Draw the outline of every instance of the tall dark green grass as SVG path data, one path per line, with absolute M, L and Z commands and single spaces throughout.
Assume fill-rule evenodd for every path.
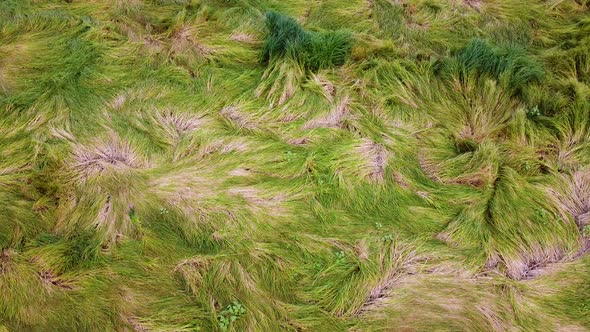
M 451 61 L 448 61 L 443 64 L 443 71 L 448 71 L 450 66 L 456 68 L 459 72 L 460 77 L 470 74 L 474 74 L 481 77 L 487 77 L 503 82 L 510 91 L 520 91 L 527 85 L 538 82 L 543 78 L 544 74 L 543 67 L 523 50 L 515 46 L 494 46 L 484 39 L 474 38 L 466 46 L 458 50 Z
M 266 25 L 268 33 L 263 46 L 261 59 L 263 63 L 267 64 L 278 59 L 287 58 L 296 61 L 304 68 L 311 71 L 343 65 L 351 52 L 352 44 L 352 40 L 351 36 L 348 32 L 340 31 L 316 32 L 304 30 L 293 18 L 271 11 L 266 14 Z

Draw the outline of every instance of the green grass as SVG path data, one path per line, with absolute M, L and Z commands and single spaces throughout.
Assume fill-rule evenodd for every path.
M 162 0 L 22 1 L 0 0 L 0 331 L 590 331 L 590 290 L 588 286 L 590 227 L 590 12 L 588 1 L 441 1 L 419 0 L 392 1 Z
M 262 51 L 262 63 L 268 63 L 274 61 L 280 61 L 284 58 L 288 58 L 294 61 L 307 70 L 316 71 L 320 69 L 333 67 L 343 65 L 350 54 L 352 45 L 351 37 L 349 33 L 340 31 L 320 32 L 314 32 L 306 31 L 293 19 L 287 16 L 272 11 L 267 13 L 265 18 L 268 34 L 265 38 Z

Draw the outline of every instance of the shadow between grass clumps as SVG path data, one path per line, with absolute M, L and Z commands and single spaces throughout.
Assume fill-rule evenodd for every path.
M 266 13 L 266 25 L 268 33 L 263 46 L 261 57 L 262 63 L 267 65 L 274 61 L 285 58 L 293 60 L 306 70 L 313 71 L 343 65 L 351 53 L 352 45 L 352 39 L 351 34 L 345 31 L 337 31 L 317 32 L 304 30 L 293 18 L 271 11 Z

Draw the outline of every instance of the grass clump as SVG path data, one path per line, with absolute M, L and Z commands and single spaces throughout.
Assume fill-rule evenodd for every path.
M 292 18 L 270 10 L 266 15 L 266 25 L 268 33 L 263 46 L 261 59 L 263 63 L 267 64 L 282 58 L 287 58 L 293 60 L 298 63 L 304 68 L 311 71 L 343 65 L 351 53 L 352 47 L 352 40 L 351 36 L 348 32 L 340 31 L 318 32 L 306 31 Z
M 467 45 L 459 50 L 455 55 L 455 60 L 459 70 L 463 76 L 471 73 L 492 78 L 505 83 L 507 87 L 512 90 L 520 90 L 529 84 L 538 82 L 543 78 L 544 72 L 542 67 L 522 50 L 514 46 L 506 47 L 495 47 L 485 40 L 476 38 L 471 40 Z

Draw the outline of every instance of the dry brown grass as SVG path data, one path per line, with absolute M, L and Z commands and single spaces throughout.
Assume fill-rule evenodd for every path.
M 566 186 L 560 191 L 550 187 L 549 192 L 550 195 L 565 214 L 569 216 L 575 220 L 579 227 L 587 225 L 590 220 L 590 170 L 579 170 L 570 175 L 565 177 Z
M 381 144 L 376 143 L 369 139 L 363 139 L 362 143 L 357 147 L 357 150 L 364 158 L 368 167 L 366 176 L 372 181 L 377 182 L 384 182 L 385 169 L 387 164 L 390 157 L 389 151 Z
M 285 195 L 271 195 L 267 192 L 263 192 L 257 188 L 249 187 L 236 187 L 228 190 L 229 195 L 238 196 L 244 199 L 250 209 L 254 212 L 269 214 L 274 216 L 285 215 L 286 213 L 283 202 L 287 199 Z
M 342 128 L 346 120 L 351 116 L 350 111 L 350 105 L 351 101 L 349 97 L 345 95 L 340 101 L 329 113 L 325 115 L 315 119 L 309 121 L 302 127 L 305 129 L 310 129 L 322 127 L 325 128 Z
M 189 52 L 193 53 L 203 58 L 205 58 L 215 53 L 215 50 L 209 46 L 197 41 L 198 30 L 194 27 L 188 26 L 182 26 L 173 33 L 172 34 L 170 39 L 171 43 L 169 52 L 172 54 L 180 54 L 184 53 Z
M 233 41 L 249 44 L 254 44 L 258 42 L 253 34 L 248 33 L 239 31 L 235 31 L 230 34 L 230 35 L 229 39 Z
M 75 144 L 73 157 L 68 164 L 74 175 L 74 177 L 82 181 L 94 177 L 111 172 L 120 172 L 149 167 L 149 165 L 132 146 L 115 135 L 111 135 L 107 141 L 99 140 L 92 144 L 87 145 Z
M 164 110 L 155 114 L 157 122 L 161 123 L 167 130 L 169 135 L 177 139 L 183 135 L 196 131 L 200 127 L 204 125 L 207 121 L 201 116 L 197 116 L 175 112 L 170 110 Z
M 226 107 L 225 107 L 220 110 L 220 114 L 225 118 L 231 122 L 242 128 L 250 130 L 256 129 L 258 126 L 257 122 L 248 115 L 241 111 L 239 107 L 235 105 L 231 105 Z

